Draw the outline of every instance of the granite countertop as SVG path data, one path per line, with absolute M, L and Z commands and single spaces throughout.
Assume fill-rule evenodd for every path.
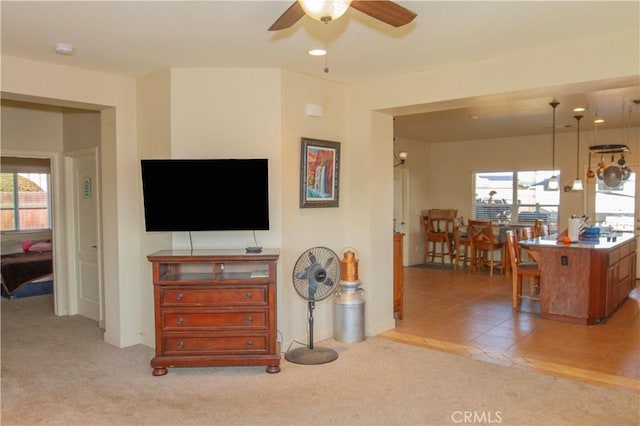
M 518 242 L 521 246 L 534 249 L 537 248 L 573 248 L 584 249 L 607 250 L 614 248 L 636 237 L 631 233 L 617 233 L 606 236 L 600 236 L 597 242 L 595 241 L 583 241 L 567 243 L 557 240 L 557 234 L 551 235 L 547 237 L 541 237 L 529 240 Z

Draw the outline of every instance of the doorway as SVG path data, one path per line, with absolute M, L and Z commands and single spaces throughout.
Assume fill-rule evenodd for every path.
M 104 328 L 103 289 L 102 272 L 99 251 L 101 244 L 99 205 L 100 193 L 99 177 L 98 168 L 98 149 L 88 149 L 81 151 L 66 153 L 65 168 L 67 179 L 66 187 L 68 223 L 72 224 L 68 230 L 69 240 L 69 281 L 71 297 L 72 311 L 99 322 L 101 328 Z
M 85 309 L 78 312 L 77 288 L 74 284 L 86 280 L 77 276 L 76 260 L 81 259 L 83 264 L 88 265 L 84 258 L 77 256 L 73 249 L 78 241 L 71 229 L 80 226 L 90 229 L 94 234 L 101 229 L 98 204 L 94 207 L 95 213 L 90 215 L 82 214 L 82 221 L 78 221 L 72 204 L 74 188 L 66 183 L 73 175 L 73 169 L 68 166 L 68 155 L 62 153 L 71 148 L 74 155 L 81 153 L 88 158 L 92 158 L 91 163 L 92 172 L 88 174 L 95 197 L 92 201 L 98 202 L 99 174 L 97 154 L 101 141 L 102 116 L 99 111 L 56 106 L 54 100 L 46 100 L 40 103 L 15 99 L 11 100 L 2 99 L 3 116 L 11 119 L 11 125 L 3 130 L 2 156 L 9 156 L 48 159 L 50 164 L 51 198 L 50 204 L 51 218 L 51 237 L 53 248 L 53 278 L 54 300 L 53 313 L 57 316 L 63 316 L 80 314 L 99 321 L 104 318 L 104 305 L 101 290 L 91 292 L 86 288 L 82 289 L 85 295 L 92 294 L 92 299 L 98 300 L 97 315 Z M 99 238 L 93 238 L 94 251 L 98 252 L 97 258 L 91 263 L 99 278 L 101 269 L 100 242 Z M 90 268 L 83 268 L 81 275 L 85 275 Z M 81 188 L 77 188 L 78 194 L 82 194 Z

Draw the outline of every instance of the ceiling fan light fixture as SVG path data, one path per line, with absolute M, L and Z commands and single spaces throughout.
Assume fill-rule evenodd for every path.
M 308 51 L 308 54 L 312 56 L 323 56 L 327 55 L 327 51 L 324 49 L 312 49 Z
M 346 13 L 352 0 L 297 0 L 307 15 L 318 21 L 327 22 L 337 19 Z
M 269 27 L 269 31 L 277 31 L 289 28 L 298 22 L 303 17 L 308 16 L 316 20 L 327 23 L 344 15 L 350 7 L 383 23 L 396 27 L 400 27 L 408 24 L 416 18 L 417 14 L 391 0 L 367 1 L 362 0 L 358 1 L 346 0 L 297 0 Z

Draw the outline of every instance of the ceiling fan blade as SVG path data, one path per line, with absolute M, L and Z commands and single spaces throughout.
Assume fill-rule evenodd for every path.
M 292 26 L 305 15 L 305 12 L 297 1 L 295 1 L 272 25 L 268 30 L 271 31 L 276 31 L 288 28 Z
M 379 0 L 375 1 L 361 0 L 353 0 L 350 5 L 352 7 L 376 19 L 395 27 L 399 27 L 410 23 L 417 15 L 417 14 L 397 4 L 390 0 Z

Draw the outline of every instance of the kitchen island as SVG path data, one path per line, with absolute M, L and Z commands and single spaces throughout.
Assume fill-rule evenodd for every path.
M 584 324 L 597 324 L 609 318 L 625 300 L 636 285 L 636 237 L 632 234 L 620 234 L 615 238 L 600 237 L 597 242 L 587 242 L 565 243 L 557 241 L 555 236 L 534 239 L 520 242 L 520 246 L 530 251 L 537 260 L 541 271 L 540 306 L 542 317 Z

